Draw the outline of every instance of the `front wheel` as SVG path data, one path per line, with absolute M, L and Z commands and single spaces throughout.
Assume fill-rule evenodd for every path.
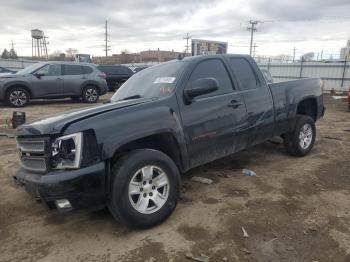
M 28 91 L 23 88 L 19 87 L 13 87 L 7 92 L 6 99 L 8 104 L 14 107 L 23 107 L 27 105 L 30 99 L 30 95 L 29 95 Z
M 154 226 L 164 221 L 175 209 L 180 192 L 180 187 L 181 181 L 179 172 L 177 167 L 169 157 L 160 151 L 148 149 L 132 150 L 115 163 L 112 169 L 111 198 L 108 204 L 110 211 L 114 217 L 128 226 L 135 228 L 146 228 Z
M 86 86 L 83 90 L 82 94 L 82 98 L 83 102 L 88 103 L 96 103 L 98 101 L 99 97 L 99 91 L 97 87 L 95 86 Z
M 316 129 L 314 120 L 311 117 L 303 115 L 298 115 L 297 118 L 294 130 L 291 132 L 284 135 L 284 142 L 286 149 L 288 153 L 294 156 L 304 156 L 309 153 L 313 146 L 315 141 L 316 135 Z

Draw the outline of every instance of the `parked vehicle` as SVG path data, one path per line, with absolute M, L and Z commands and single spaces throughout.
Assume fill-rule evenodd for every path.
M 4 100 L 10 105 L 16 107 L 22 107 L 28 104 L 30 99 L 45 98 L 45 99 L 70 97 L 76 100 L 81 99 L 87 103 L 93 103 L 98 101 L 99 97 L 107 92 L 107 86 L 104 73 L 100 72 L 94 65 L 90 64 L 75 63 L 69 62 L 48 62 L 46 63 L 36 63 L 29 66 L 24 69 L 17 72 L 16 74 L 0 76 L 0 100 Z
M 8 69 L 4 67 L 0 67 L 0 74 L 11 74 L 16 73 L 16 71 Z
M 348 102 L 348 109 L 350 113 L 350 86 L 349 88 L 347 100 Z
M 100 70 L 106 74 L 106 79 L 108 87 L 109 90 L 114 92 L 116 90 L 128 79 L 133 75 L 133 71 L 129 68 L 125 66 L 119 65 L 99 65 L 98 68 Z
M 145 69 L 149 67 L 143 66 L 141 67 L 137 67 L 133 70 L 134 72 L 135 73 L 136 73 Z
M 273 78 L 270 72 L 266 69 L 261 69 L 261 71 L 263 74 L 268 84 L 270 84 L 274 82 Z
M 295 156 L 305 156 L 312 149 L 316 135 L 315 121 L 324 115 L 324 110 L 320 79 L 304 79 L 273 84 L 269 85 L 253 59 L 245 55 L 214 55 L 192 57 L 163 63 L 133 75 L 112 97 L 110 103 L 95 107 L 61 114 L 21 126 L 15 130 L 22 166 L 14 178 L 18 184 L 23 186 L 36 197 L 52 208 L 64 211 L 99 208 L 107 205 L 114 217 L 131 227 L 149 227 L 159 224 L 171 214 L 175 207 L 180 193 L 181 183 L 180 175 L 190 169 L 250 147 L 276 136 L 283 137 L 287 152 Z

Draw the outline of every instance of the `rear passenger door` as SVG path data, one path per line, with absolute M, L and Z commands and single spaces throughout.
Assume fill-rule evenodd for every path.
M 198 63 L 193 70 L 184 89 L 190 88 L 193 81 L 203 78 L 211 77 L 216 79 L 219 84 L 219 89 L 214 92 L 196 97 L 190 104 L 185 104 L 182 93 L 179 99 L 183 100 L 181 112 L 181 115 L 190 162 L 191 167 L 197 166 L 230 154 L 238 150 L 240 143 L 244 143 L 240 132 L 244 126 L 246 119 L 246 109 L 240 92 L 236 90 L 227 69 L 228 66 L 221 59 L 215 58 L 209 58 Z
M 87 78 L 84 74 L 83 67 L 80 65 L 74 65 L 64 64 L 63 67 L 64 87 L 64 95 L 80 95 L 81 93 L 81 87 L 83 83 L 87 80 Z
M 238 83 L 243 95 L 247 110 L 248 122 L 248 137 L 249 145 L 253 145 L 263 141 L 273 136 L 274 126 L 274 111 L 273 102 L 270 90 L 265 81 L 260 77 L 256 73 L 259 69 L 245 58 L 231 57 L 229 61 L 232 70 Z

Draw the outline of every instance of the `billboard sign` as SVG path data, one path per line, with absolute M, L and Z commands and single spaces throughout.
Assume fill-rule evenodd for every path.
M 226 42 L 213 41 L 209 40 L 196 39 L 192 39 L 191 44 L 192 56 L 202 55 L 221 54 L 225 54 L 227 53 L 227 49 L 228 43 Z

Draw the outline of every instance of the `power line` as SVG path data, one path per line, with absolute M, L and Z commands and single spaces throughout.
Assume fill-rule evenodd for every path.
M 106 58 L 108 55 L 108 51 L 110 51 L 111 50 L 109 45 L 108 44 L 109 40 L 108 39 L 108 23 L 106 19 L 105 24 L 105 47 L 104 52 L 105 50 L 105 54 Z
M 258 23 L 261 23 L 261 21 L 255 20 L 251 20 L 249 21 L 250 27 L 247 27 L 247 30 L 251 32 L 250 45 L 250 56 L 252 56 L 253 46 L 253 38 L 254 32 L 258 31 L 257 30 L 256 27 Z
M 191 39 L 191 37 L 188 32 L 187 32 L 186 36 L 182 39 L 185 39 L 186 40 L 185 51 L 186 55 L 188 53 L 189 47 L 189 39 Z

